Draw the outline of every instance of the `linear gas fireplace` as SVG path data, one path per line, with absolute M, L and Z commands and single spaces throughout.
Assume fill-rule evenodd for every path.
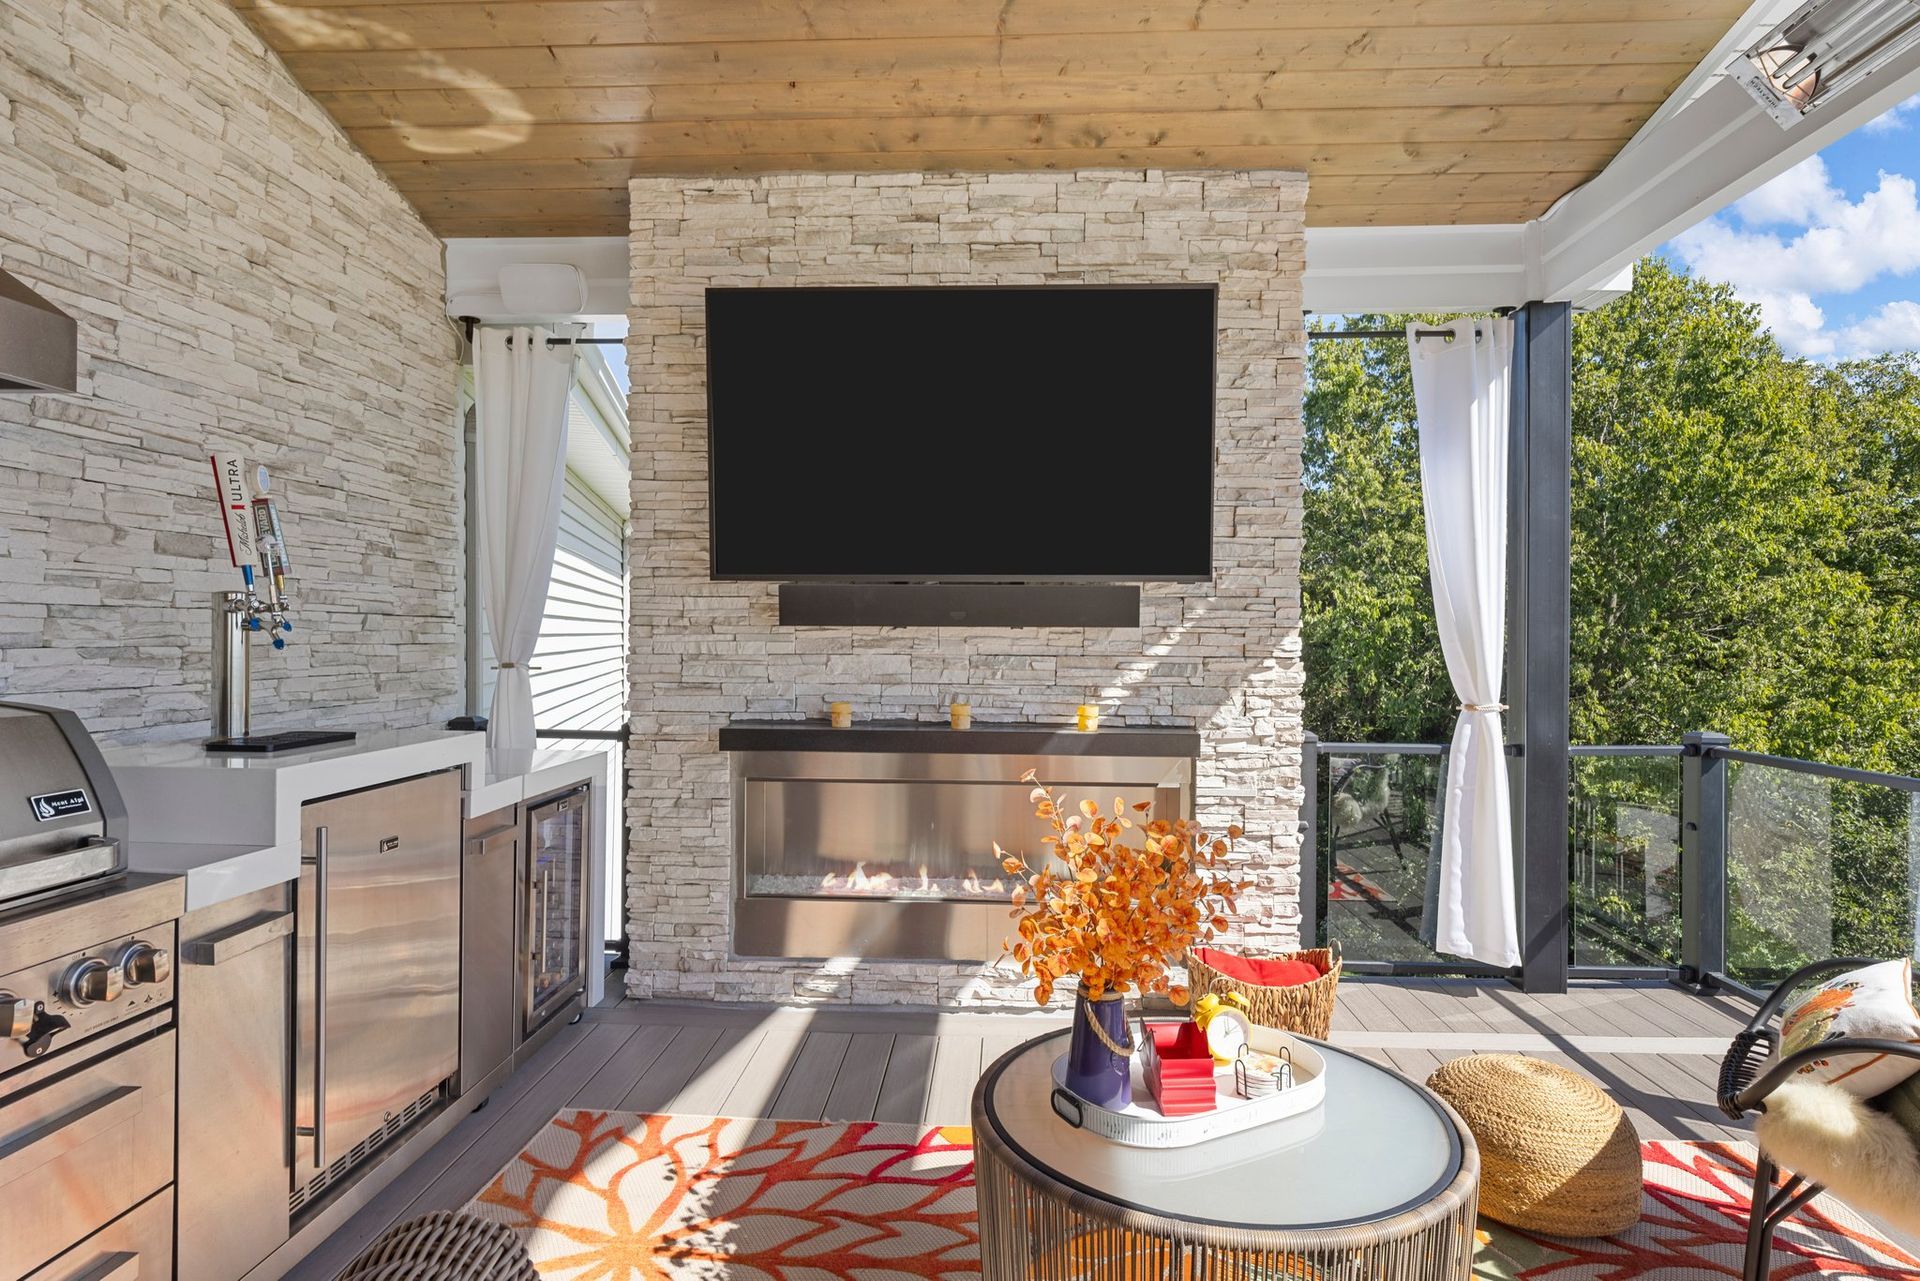
M 1013 884 L 991 853 L 994 841 L 1040 856 L 1049 827 L 1035 818 L 1021 775 L 1029 769 L 1070 795 L 1153 803 L 1163 817 L 1190 814 L 1195 736 L 1180 730 L 1113 730 L 1084 735 L 1051 727 L 1005 726 L 956 731 L 933 725 L 870 725 L 840 732 L 801 722 L 731 726 L 721 741 L 732 748 L 735 847 L 734 951 L 743 956 L 984 961 L 998 955 Z

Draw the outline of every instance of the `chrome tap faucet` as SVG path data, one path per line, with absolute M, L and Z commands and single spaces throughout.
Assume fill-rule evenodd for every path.
M 215 593 L 212 623 L 213 659 L 213 727 L 216 738 L 245 737 L 250 733 L 250 633 L 266 633 L 274 649 L 283 650 L 294 627 L 288 616 L 294 603 L 287 582 L 290 564 L 276 503 L 269 493 L 271 482 L 265 466 L 256 470 L 257 494 L 251 490 L 239 455 L 217 454 L 211 457 L 232 563 L 242 572 L 243 590 Z

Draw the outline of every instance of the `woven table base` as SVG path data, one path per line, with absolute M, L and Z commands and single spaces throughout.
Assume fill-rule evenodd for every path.
M 336 1281 L 539 1281 L 519 1236 L 507 1227 L 462 1213 L 438 1211 L 392 1226 L 343 1272 Z

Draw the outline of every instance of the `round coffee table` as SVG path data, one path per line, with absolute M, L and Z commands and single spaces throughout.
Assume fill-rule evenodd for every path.
M 1326 1101 L 1309 1113 L 1187 1148 L 1154 1151 L 1119 1145 L 1067 1124 L 1050 1107 L 1052 1061 L 1065 1052 L 1067 1031 L 1028 1041 L 1000 1058 L 983 1074 L 972 1100 L 983 1281 L 1095 1279 L 1099 1281 L 1463 1281 L 1471 1275 L 1480 1164 L 1474 1142 L 1450 1107 L 1425 1088 L 1364 1058 L 1315 1041 L 1326 1062 Z

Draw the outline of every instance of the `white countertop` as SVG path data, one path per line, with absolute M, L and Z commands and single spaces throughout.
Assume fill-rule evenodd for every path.
M 464 771 L 467 816 L 482 814 L 582 782 L 611 786 L 609 753 L 595 750 L 537 750 L 489 760 L 483 732 L 416 729 L 361 732 L 356 740 L 306 751 L 263 754 L 208 753 L 198 742 L 107 746 L 104 751 L 129 815 L 128 865 L 132 870 L 185 876 L 188 912 L 298 877 L 300 864 L 301 806 L 309 801 L 450 768 Z

